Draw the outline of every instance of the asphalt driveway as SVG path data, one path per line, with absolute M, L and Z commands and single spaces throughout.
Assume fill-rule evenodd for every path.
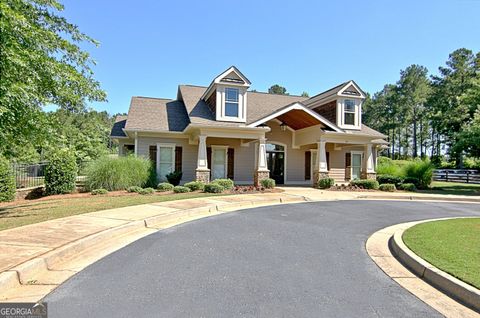
M 427 218 L 480 215 L 480 205 L 415 202 L 369 201 L 338 201 L 295 204 L 259 208 L 224 214 L 188 223 L 150 235 L 104 258 L 73 277 L 46 297 L 50 317 L 310 317 L 441 317 L 438 313 L 399 286 L 379 269 L 366 253 L 365 242 L 372 233 L 388 225 Z

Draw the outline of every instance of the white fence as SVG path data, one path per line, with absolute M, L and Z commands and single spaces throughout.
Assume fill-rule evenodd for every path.
M 433 180 L 436 181 L 454 182 L 467 183 L 480 184 L 480 174 L 477 170 L 457 169 L 438 169 L 434 171 L 433 176 Z

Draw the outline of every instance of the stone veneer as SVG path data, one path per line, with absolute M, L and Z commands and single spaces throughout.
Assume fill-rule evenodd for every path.
M 376 173 L 374 172 L 375 173 L 370 173 L 362 172 L 361 176 L 362 178 L 363 179 L 376 180 Z
M 325 178 L 329 178 L 328 172 L 324 172 L 314 171 L 313 174 L 313 185 L 315 186 L 317 185 L 319 180 Z
M 196 181 L 200 181 L 206 184 L 210 182 L 210 170 L 196 170 Z
M 254 175 L 254 185 L 256 186 L 260 186 L 260 181 L 269 178 L 269 172 L 268 170 L 266 171 L 256 171 Z

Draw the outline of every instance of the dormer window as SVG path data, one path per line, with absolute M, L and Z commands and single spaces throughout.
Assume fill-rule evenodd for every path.
M 355 102 L 354 100 L 346 99 L 344 102 L 344 124 L 347 125 L 355 125 L 355 112 L 356 114 L 355 106 Z
M 230 117 L 236 117 L 236 119 L 239 115 L 239 89 L 235 88 L 231 88 L 227 87 L 226 89 L 225 87 L 225 116 Z

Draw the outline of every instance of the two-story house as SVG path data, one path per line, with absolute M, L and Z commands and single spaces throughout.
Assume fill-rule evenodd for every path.
M 270 177 L 276 180 L 276 184 L 311 184 L 325 176 L 330 176 L 340 183 L 357 178 L 375 178 L 376 155 L 379 147 L 387 143 L 384 135 L 362 124 L 362 103 L 366 95 L 354 81 L 348 81 L 312 97 L 273 94 L 249 91 L 251 83 L 236 67 L 232 66 L 215 78 L 208 87 L 185 85 L 179 85 L 176 100 L 145 97 L 132 97 L 128 116 L 118 116 L 110 137 L 119 141 L 119 155 L 131 154 L 148 157 L 154 162 L 160 180 L 165 180 L 165 175 L 175 170 L 183 171 L 182 183 L 198 179 L 205 182 L 220 178 L 230 178 L 238 184 L 258 184 L 259 180 Z

